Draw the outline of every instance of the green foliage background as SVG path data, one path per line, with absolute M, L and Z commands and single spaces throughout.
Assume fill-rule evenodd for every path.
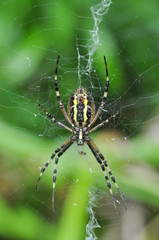
M 47 76 L 53 78 L 53 69 L 58 54 L 62 55 L 60 75 L 67 85 L 63 85 L 59 83 L 63 102 L 67 106 L 68 96 L 77 86 L 77 79 L 65 75 L 65 69 L 70 66 L 67 59 L 71 58 L 71 68 L 77 68 L 76 35 L 81 39 L 87 39 L 87 33 L 79 29 L 92 29 L 93 25 L 89 6 L 98 3 L 89 1 L 47 1 L 18 0 L 9 1 L 1 0 L 0 5 L 0 44 L 1 48 L 0 63 L 0 103 L 1 111 L 0 134 L 0 154 L 1 158 L 0 177 L 0 239 L 41 239 L 72 240 L 85 239 L 86 227 L 89 217 L 86 213 L 86 208 L 89 200 L 88 193 L 90 185 L 107 192 L 103 176 L 94 159 L 88 149 L 86 157 L 77 155 L 75 146 L 70 148 L 62 158 L 59 164 L 58 179 L 56 187 L 56 210 L 53 215 L 51 208 L 52 164 L 45 174 L 38 192 L 36 192 L 34 187 L 39 174 L 39 166 L 43 166 L 51 154 L 69 135 L 64 131 L 53 126 L 50 122 L 45 120 L 37 105 L 38 99 L 41 103 L 45 102 L 51 112 L 56 114 L 56 118 L 61 120 L 62 116 L 57 105 L 54 91 L 48 102 L 48 95 L 53 89 L 49 90 Z M 93 66 L 101 80 L 100 84 L 104 87 L 105 73 L 103 63 L 103 54 L 107 55 L 111 83 L 110 98 L 122 97 L 120 103 L 121 113 L 116 130 L 109 128 L 109 132 L 104 128 L 91 135 L 105 156 L 111 161 L 110 166 L 128 203 L 128 209 L 126 213 L 123 207 L 119 205 L 120 219 L 116 219 L 113 206 L 104 204 L 108 195 L 102 198 L 102 210 L 95 208 L 97 219 L 102 227 L 94 232 L 101 239 L 127 239 L 121 228 L 132 229 L 135 221 L 131 217 L 131 209 L 135 210 L 137 206 L 142 209 L 144 224 L 129 237 L 129 239 L 158 239 L 159 234 L 158 230 L 159 220 L 158 212 L 159 206 L 158 170 L 159 142 L 158 132 L 159 84 L 158 78 L 159 72 L 159 63 L 158 59 L 159 51 L 159 23 L 158 16 L 159 2 L 155 0 L 151 3 L 147 0 L 123 1 L 114 0 L 101 24 L 100 40 L 103 44 L 97 50 L 94 57 L 98 59 Z M 45 78 L 41 83 L 40 98 L 36 91 L 43 73 Z M 42 137 L 38 136 L 40 132 L 44 132 L 46 128 L 53 130 L 53 135 L 50 130 Z M 126 214 L 129 224 L 123 225 L 123 219 Z M 120 140 L 116 142 L 107 141 L 114 136 Z M 97 93 L 94 100 L 99 103 L 101 99 Z M 112 212 L 113 220 L 109 218 L 106 212 Z M 122 140 L 124 135 L 130 137 L 127 141 Z M 84 86 L 90 88 L 88 81 Z M 89 165 L 93 170 L 93 174 L 89 170 Z M 102 211 L 106 217 L 102 220 Z M 81 15 L 86 18 L 79 18 Z

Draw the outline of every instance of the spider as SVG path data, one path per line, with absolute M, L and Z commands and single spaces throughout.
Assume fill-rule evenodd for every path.
M 78 146 L 83 146 L 86 142 L 100 166 L 104 174 L 107 186 L 108 186 L 117 215 L 118 215 L 118 212 L 110 181 L 109 182 L 108 174 L 117 189 L 126 209 L 127 209 L 126 203 L 121 193 L 114 177 L 111 171 L 105 158 L 89 135 L 92 132 L 98 129 L 107 123 L 119 113 L 119 111 L 115 114 L 96 126 L 94 128 L 90 129 L 92 125 L 96 122 L 104 107 L 107 97 L 109 86 L 109 81 L 107 63 L 104 55 L 104 60 L 106 72 L 106 82 L 105 89 L 102 101 L 96 113 L 95 112 L 95 107 L 93 98 L 87 90 L 81 86 L 74 91 L 72 93 L 69 99 L 67 113 L 61 100 L 58 86 L 57 75 L 58 65 L 60 56 L 58 56 L 56 65 L 55 74 L 55 81 L 54 81 L 57 99 L 60 108 L 63 114 L 67 121 L 71 126 L 73 128 L 70 128 L 58 121 L 39 104 L 38 105 L 53 122 L 58 125 L 62 127 L 68 131 L 72 133 L 72 136 L 56 149 L 52 154 L 50 158 L 46 163 L 41 170 L 40 175 L 37 181 L 36 190 L 38 189 L 38 185 L 41 178 L 44 172 L 55 156 L 56 155 L 54 167 L 53 178 L 52 206 L 54 212 L 54 205 L 55 185 L 57 173 L 57 167 L 59 159 L 68 148 L 75 142 L 76 142 Z M 79 154 L 85 154 L 85 151 L 80 151 Z

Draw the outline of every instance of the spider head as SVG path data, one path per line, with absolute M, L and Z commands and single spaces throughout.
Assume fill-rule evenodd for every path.
M 82 129 L 78 129 L 80 130 L 78 131 L 76 137 L 77 145 L 79 145 L 83 146 L 84 144 L 84 134 Z
M 77 145 L 82 146 L 84 145 L 85 140 L 85 136 L 89 135 L 88 134 L 88 131 L 86 127 L 82 128 L 75 127 L 74 131 L 74 135 L 77 143 Z
M 84 145 L 84 134 L 83 129 L 76 127 L 74 130 L 74 134 L 77 144 L 77 145 L 82 146 Z
M 77 145 L 82 146 L 84 145 L 84 141 L 80 139 L 77 140 Z

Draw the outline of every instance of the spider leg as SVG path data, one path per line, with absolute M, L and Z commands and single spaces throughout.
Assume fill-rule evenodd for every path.
M 120 196 L 122 200 L 126 210 L 127 210 L 127 206 L 125 201 L 119 188 L 116 182 L 115 178 L 112 173 L 109 167 L 107 162 L 102 154 L 91 138 L 90 139 L 90 143 L 91 141 L 92 145 L 94 148 L 97 154 L 103 162 L 108 172 L 111 179 L 114 183 L 115 186 L 118 191 L 119 195 Z
M 62 155 L 74 142 L 74 140 L 70 139 L 66 145 L 65 143 L 65 145 L 57 155 L 56 159 L 55 160 L 54 168 L 53 177 L 53 185 L 52 200 L 52 209 L 54 213 L 54 199 L 55 191 L 55 187 L 57 172 L 57 167 L 60 156 L 62 156 Z
M 68 122 L 72 127 L 74 126 L 70 119 L 69 118 L 67 114 L 63 104 L 61 100 L 58 86 L 57 75 L 58 65 L 60 56 L 58 56 L 57 63 L 56 62 L 55 77 L 55 82 L 54 80 L 56 94 L 58 103 L 61 110 L 63 114 Z
M 114 118 L 119 114 L 120 110 L 119 111 L 115 113 L 115 114 L 111 116 L 107 119 L 93 128 L 88 132 L 90 133 L 98 129 L 103 126 L 107 123 L 113 118 Z
M 101 113 L 103 109 L 107 98 L 109 87 L 109 80 L 108 71 L 107 64 L 105 56 L 104 55 L 104 59 L 106 71 L 106 82 L 105 89 L 102 101 L 95 116 L 92 121 L 88 126 L 89 129 L 96 121 Z
M 104 164 L 102 162 L 98 154 L 98 150 L 96 146 L 90 137 L 89 140 L 87 142 L 88 145 L 91 150 L 97 161 L 100 165 L 105 177 L 106 182 L 109 189 L 110 194 L 112 198 L 112 199 L 115 209 L 117 216 L 118 218 L 119 216 L 119 215 L 115 200 L 112 189 L 111 188 L 111 184 L 107 175 Z
M 116 182 L 115 178 L 112 173 L 109 167 L 107 162 L 101 152 L 99 152 L 99 155 L 101 159 L 102 159 L 105 166 L 108 172 L 110 177 L 111 177 L 111 179 L 114 183 L 115 186 L 118 191 L 119 195 L 120 196 L 122 200 L 126 210 L 127 210 L 127 206 L 124 198 L 123 197 L 121 192 Z
M 54 157 L 55 157 L 56 153 L 60 152 L 70 141 L 70 139 L 69 139 L 66 141 L 53 152 L 50 158 L 46 163 L 41 169 L 40 175 L 37 181 L 36 186 L 36 190 L 38 190 L 38 185 L 43 174 L 46 169 L 51 162 Z
M 49 113 L 39 104 L 38 105 L 45 113 L 49 118 L 51 118 L 52 121 L 59 126 L 63 127 L 64 128 L 72 133 L 72 129 L 71 129 L 63 124 L 59 122 Z

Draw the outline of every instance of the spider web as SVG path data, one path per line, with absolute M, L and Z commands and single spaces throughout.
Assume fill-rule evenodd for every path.
M 111 26 L 111 14 L 114 10 L 127 12 L 122 5 L 113 3 L 109 0 L 102 0 L 86 3 L 87 11 L 80 14 L 76 9 L 80 6 L 77 4 L 73 9 L 69 4 L 67 8 L 62 2 L 38 0 L 31 4 L 27 4 L 21 7 L 21 11 L 17 15 L 12 17 L 20 35 L 22 31 L 26 40 L 23 42 L 24 46 L 15 46 L 16 38 L 12 42 L 2 40 L 1 45 L 6 51 L 10 51 L 10 61 L 6 61 L 7 65 L 1 62 L 1 71 L 6 79 L 10 82 L 10 88 L 8 88 L 6 83 L 2 82 L 1 90 L 2 96 L 5 96 L 5 101 L 0 103 L 4 114 L 4 119 L 8 121 L 10 115 L 17 111 L 26 116 L 26 120 L 22 123 L 16 119 L 11 123 L 17 127 L 31 130 L 40 137 L 55 138 L 58 131 L 58 136 L 57 145 L 61 144 L 65 138 L 61 136 L 59 128 L 48 120 L 37 106 L 37 103 L 41 103 L 48 112 L 52 113 L 55 118 L 65 124 L 66 122 L 59 110 L 58 104 L 56 98 L 53 84 L 54 78 L 54 71 L 58 54 L 60 58 L 58 73 L 58 80 L 61 97 L 66 109 L 67 107 L 67 101 L 73 90 L 81 85 L 89 90 L 94 98 L 97 109 L 102 99 L 105 82 L 105 68 L 103 59 L 103 55 L 107 56 L 109 74 L 111 86 L 109 90 L 107 103 L 99 122 L 105 119 L 120 109 L 120 115 L 117 120 L 113 120 L 107 127 L 107 129 L 111 128 L 119 129 L 121 136 L 107 138 L 104 142 L 111 141 L 120 142 L 134 136 L 145 127 L 146 124 L 154 121 L 158 116 L 155 110 L 158 99 L 159 95 L 158 91 L 153 87 L 149 87 L 150 76 L 157 76 L 158 61 L 154 56 L 153 65 L 149 65 L 148 58 L 150 50 L 145 43 L 142 49 L 146 52 L 143 56 L 143 62 L 134 65 L 133 60 L 139 56 L 132 53 L 132 59 L 126 49 L 129 43 L 135 41 L 134 29 L 138 35 L 139 29 L 137 25 L 130 24 L 131 28 L 124 32 L 124 24 L 130 19 L 127 15 L 119 33 L 124 36 L 120 41 L 120 46 L 114 48 L 113 37 L 110 33 L 109 26 Z M 89 240 L 97 239 L 95 229 L 104 227 L 95 214 L 94 208 L 98 208 L 98 213 L 101 219 L 116 219 L 109 225 L 118 228 L 119 222 L 115 217 L 115 212 L 107 213 L 103 211 L 103 205 L 112 205 L 110 197 L 98 189 L 91 187 L 89 193 L 89 204 L 87 211 L 89 220 L 86 227 L 87 237 L 84 239 Z M 43 201 L 36 198 L 34 194 L 32 198 L 40 202 L 50 209 L 50 200 L 45 197 Z M 10 8 L 14 5 L 15 1 L 3 1 L 2 6 L 4 10 Z M 122 71 L 126 74 L 120 73 L 121 65 L 120 61 L 125 62 L 125 67 L 127 71 Z M 42 34 L 48 36 L 48 41 L 46 46 L 41 39 Z M 123 78 L 123 89 L 121 92 L 118 81 L 119 78 Z M 27 41 L 31 41 L 30 50 L 24 47 Z M 92 171 L 93 167 L 86 156 L 88 168 Z M 130 16 L 133 23 L 137 21 L 137 16 Z M 31 29 L 32 23 L 35 27 L 37 23 L 40 28 Z M 70 15 L 74 21 L 68 21 L 68 15 Z M 24 76 L 20 69 L 25 69 L 26 75 Z M 148 113 L 150 109 L 155 109 L 153 114 Z M 54 17 L 52 14 L 52 8 L 56 9 Z M 68 50 L 64 44 L 70 42 Z M 30 29 L 27 34 L 23 31 L 28 28 Z M 61 37 L 59 46 L 56 42 Z M 100 170 L 93 170 L 95 175 Z M 68 22 L 65 26 L 65 15 Z M 32 69 L 37 68 L 36 74 Z M 55 28 L 53 23 L 58 22 Z M 19 94 L 19 89 L 21 89 L 22 94 Z M 107 197 L 107 203 L 104 202 Z M 157 28 L 153 31 L 157 32 Z M 30 81 L 26 81 L 29 77 Z

